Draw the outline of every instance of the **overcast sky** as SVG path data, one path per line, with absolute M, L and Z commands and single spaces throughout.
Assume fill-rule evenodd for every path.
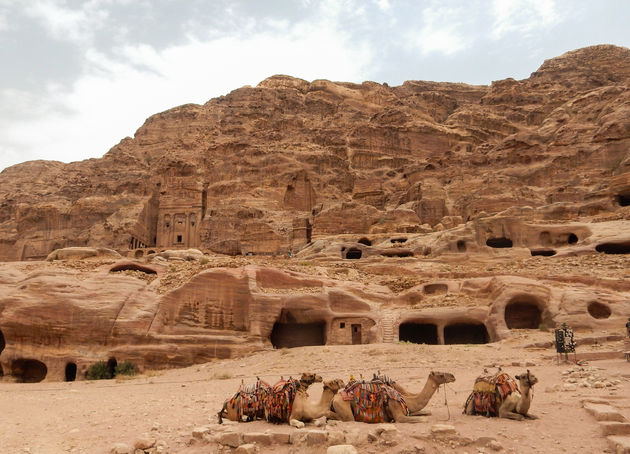
M 202 103 L 244 85 L 254 85 L 273 74 L 287 74 L 308 80 L 321 79 L 357 82 L 368 80 L 398 85 L 407 80 L 450 81 L 483 84 L 508 77 L 526 78 L 547 59 L 583 46 L 606 43 L 630 47 L 630 0 L 621 0 L 247 0 L 0 0 L 0 169 L 26 160 L 44 159 L 68 162 L 101 156 L 126 136 L 132 136 L 148 116 L 181 104 Z

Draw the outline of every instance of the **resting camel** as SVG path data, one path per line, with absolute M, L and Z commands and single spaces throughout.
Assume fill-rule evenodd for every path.
M 537 417 L 528 413 L 533 397 L 533 385 L 537 383 L 538 379 L 528 370 L 523 374 L 515 376 L 519 383 L 519 389 L 511 391 L 500 403 L 497 413 L 499 417 L 517 420 L 530 419 L 537 419 Z M 464 412 L 468 415 L 479 414 L 475 409 L 475 402 L 471 395 L 468 400 Z
M 265 382 L 257 378 L 256 383 L 246 386 L 242 383 L 237 392 L 232 398 L 225 400 L 221 410 L 218 413 L 218 423 L 222 424 L 224 418 L 233 421 L 242 422 L 242 417 L 245 416 L 247 422 L 257 419 L 264 419 L 264 400 L 271 390 L 271 387 Z
M 302 374 L 299 380 L 294 380 L 290 379 L 286 382 L 282 380 L 271 387 L 271 392 L 266 396 L 264 404 L 265 415 L 266 421 L 277 423 L 288 422 L 292 412 L 292 406 L 298 391 L 306 392 L 310 385 L 317 382 L 322 382 L 322 377 L 314 373 L 307 372 Z
M 385 409 L 388 419 L 396 422 L 411 423 L 416 423 L 425 422 L 425 419 L 415 415 L 426 406 L 432 396 L 441 384 L 455 381 L 454 377 L 451 373 L 431 372 L 425 385 L 421 392 L 414 394 L 406 392 L 403 388 L 397 385 L 393 386 L 391 382 L 384 382 L 383 386 L 392 388 L 400 394 L 408 408 L 409 414 L 405 411 L 402 404 L 398 400 L 391 398 L 386 399 Z M 355 421 L 355 409 L 358 403 L 354 400 L 344 400 L 344 397 L 338 393 L 333 399 L 333 408 L 339 419 L 343 421 Z
M 397 383 L 392 381 L 389 384 L 401 394 L 408 408 L 409 414 L 411 416 L 417 416 L 430 414 L 430 412 L 424 412 L 422 411 L 428 403 L 434 394 L 438 389 L 440 385 L 453 382 L 456 380 L 453 374 L 444 372 L 431 371 L 423 388 L 419 393 L 410 393 Z
M 337 419 L 337 415 L 331 411 L 331 403 L 334 396 L 337 392 L 345 386 L 344 382 L 340 378 L 328 381 L 324 381 L 322 394 L 318 403 L 315 404 L 308 401 L 308 395 L 305 389 L 300 388 L 297 392 L 293 402 L 292 411 L 289 420 L 290 425 L 299 428 L 303 428 L 305 422 L 325 416 L 329 419 Z

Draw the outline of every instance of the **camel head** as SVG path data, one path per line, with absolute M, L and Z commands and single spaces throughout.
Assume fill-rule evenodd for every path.
M 335 380 L 324 381 L 323 384 L 324 389 L 328 388 L 329 389 L 334 393 L 345 387 L 345 383 L 340 379 L 333 379 Z
M 435 383 L 439 385 L 447 383 L 455 382 L 456 380 L 453 374 L 445 372 L 441 372 L 431 371 L 429 375 L 429 379 L 433 380 Z
M 531 387 L 538 382 L 538 381 L 537 377 L 528 370 L 527 371 L 527 372 L 520 375 L 516 375 L 515 377 L 520 383 L 522 387 L 527 386 L 527 387 Z
M 301 376 L 300 381 L 301 383 L 309 385 L 316 383 L 322 382 L 322 378 L 321 376 L 314 373 L 307 372 L 303 372 Z

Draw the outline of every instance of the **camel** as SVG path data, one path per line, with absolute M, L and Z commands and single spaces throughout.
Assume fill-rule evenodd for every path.
M 418 416 L 431 414 L 429 411 L 423 411 L 435 392 L 437 391 L 440 385 L 453 382 L 456 380 L 453 374 L 445 372 L 441 372 L 431 371 L 423 388 L 419 393 L 410 393 L 397 383 L 391 380 L 389 384 L 401 394 L 408 408 L 409 414 L 411 416 Z
M 271 387 L 271 391 L 267 396 L 264 403 L 265 419 L 270 422 L 279 423 L 288 421 L 292 412 L 292 407 L 298 391 L 306 392 L 310 385 L 317 382 L 322 382 L 322 377 L 316 374 L 307 372 L 302 374 L 299 380 L 290 379 L 286 382 L 282 380 Z
M 340 379 L 329 380 L 323 382 L 323 390 L 319 402 L 315 404 L 308 401 L 308 395 L 305 390 L 301 388 L 297 390 L 289 420 L 290 425 L 297 428 L 303 428 L 306 422 L 325 416 L 329 419 L 337 419 L 337 415 L 331 411 L 331 402 L 336 393 L 345 386 L 344 382 Z
M 539 381 L 528 369 L 525 373 L 514 376 L 519 382 L 519 388 L 513 390 L 506 395 L 503 400 L 497 399 L 497 402 L 500 403 L 497 413 L 499 417 L 504 418 L 517 420 L 530 419 L 537 419 L 537 416 L 528 413 L 533 397 L 532 386 Z M 466 403 L 464 413 L 468 415 L 480 414 L 475 408 L 475 400 L 472 393 Z
M 435 372 L 431 372 L 423 389 L 420 393 L 413 394 L 408 392 L 398 385 L 388 380 L 384 381 L 377 380 L 373 383 L 381 383 L 386 389 L 389 388 L 399 395 L 407 406 L 407 412 L 400 401 L 394 398 L 387 398 L 385 402 L 385 409 L 387 418 L 396 422 L 409 423 L 418 423 L 425 422 L 425 419 L 418 416 L 418 414 L 427 404 L 430 399 L 441 384 L 455 381 L 455 377 L 451 373 Z M 355 421 L 355 409 L 358 403 L 354 400 L 344 400 L 344 396 L 338 393 L 333 399 L 333 408 L 339 419 L 343 421 Z
M 225 400 L 222 408 L 218 413 L 218 423 L 222 424 L 224 417 L 231 421 L 242 422 L 242 417 L 246 415 L 246 422 L 264 418 L 264 407 L 263 409 L 264 400 L 271 390 L 271 388 L 268 384 L 257 377 L 257 383 L 247 386 L 242 382 L 237 392 L 232 398 Z

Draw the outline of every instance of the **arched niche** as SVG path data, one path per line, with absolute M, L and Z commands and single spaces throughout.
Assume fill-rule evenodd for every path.
M 626 206 L 630 206 L 630 192 L 626 192 L 624 193 L 620 193 L 615 196 L 616 200 L 619 206 L 625 207 Z
M 458 240 L 456 244 L 458 252 L 466 252 L 467 248 L 466 243 L 464 240 Z
M 43 381 L 47 374 L 47 366 L 39 360 L 21 358 L 13 361 L 11 364 L 11 374 L 18 382 L 27 383 L 35 383 Z
M 142 258 L 144 255 L 144 251 L 142 250 L 136 250 L 134 254 L 134 257 L 137 259 Z
M 520 298 L 515 298 L 506 305 L 504 315 L 505 323 L 509 329 L 538 329 L 542 322 L 542 312 L 537 302 L 529 297 L 522 297 Z
M 444 328 L 444 344 L 484 344 L 489 342 L 489 337 L 488 332 L 484 324 L 477 322 L 460 322 L 449 325 Z
M 354 260 L 361 259 L 362 255 L 362 251 L 360 249 L 354 248 L 350 248 L 346 251 L 345 256 L 345 258 L 348 259 Z
M 399 340 L 414 343 L 436 345 L 438 344 L 438 330 L 436 324 L 413 322 L 406 322 L 399 325 Z
M 577 235 L 573 233 L 569 233 L 567 237 L 567 243 L 570 244 L 575 244 L 577 243 L 579 239 Z
M 301 323 L 291 323 L 293 322 L 284 323 L 276 322 L 273 327 L 270 339 L 272 345 L 276 348 L 289 348 L 305 346 L 325 345 L 325 322 Z
M 361 237 L 357 242 L 364 245 L 369 246 L 373 245 L 372 244 L 371 240 L 365 237 Z
M 606 319 L 611 316 L 612 312 L 609 306 L 605 304 L 601 303 L 597 301 L 593 301 L 588 304 L 587 309 L 590 316 L 596 319 Z

